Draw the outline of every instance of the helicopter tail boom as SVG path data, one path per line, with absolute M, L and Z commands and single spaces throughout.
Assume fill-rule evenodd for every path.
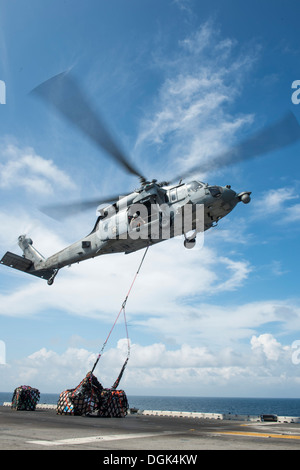
M 14 253 L 10 252 L 6 252 L 6 253 L 1 260 L 0 263 L 7 266 L 47 280 L 48 281 L 53 278 L 56 273 L 56 269 L 43 269 L 42 264 L 45 260 L 43 256 L 32 246 L 32 240 L 21 234 L 18 239 L 18 243 L 23 252 L 23 256 L 20 256 Z
M 27 273 L 35 276 L 39 277 L 48 281 L 53 277 L 55 273 L 55 269 L 43 269 L 35 270 L 34 267 L 33 262 L 26 258 L 10 252 L 6 252 L 6 253 L 1 260 L 0 263 L 7 266 Z

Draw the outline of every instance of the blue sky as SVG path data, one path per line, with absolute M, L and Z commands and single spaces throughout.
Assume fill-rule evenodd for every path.
M 96 208 L 62 223 L 54 221 L 38 210 L 43 204 L 129 192 L 138 186 L 136 179 L 126 174 L 75 129 L 28 93 L 41 82 L 65 70 L 71 70 L 134 162 L 150 178 L 167 179 L 218 153 L 291 111 L 300 119 L 300 106 L 292 103 L 292 81 L 300 80 L 299 5 L 297 1 L 254 1 L 248 4 L 235 0 L 205 2 L 201 0 L 126 0 L 96 1 L 0 0 L 0 79 L 6 83 L 6 105 L 0 105 L 0 186 L 1 256 L 8 250 L 21 254 L 16 242 L 19 235 L 25 232 L 44 256 L 49 256 L 90 232 L 95 222 Z M 250 205 L 239 204 L 233 212 L 205 235 L 204 246 L 186 250 L 180 236 L 150 249 L 127 306 L 131 347 L 131 357 L 122 384 L 128 394 L 167 395 L 299 397 L 300 365 L 295 363 L 293 342 L 300 340 L 299 257 L 300 212 L 299 143 L 266 156 L 195 177 L 213 184 L 230 184 L 237 192 L 253 191 Z M 10 391 L 24 382 L 45 392 L 60 392 L 77 384 L 91 367 L 115 319 L 141 258 L 141 252 L 129 256 L 119 255 L 104 256 L 61 270 L 51 288 L 45 282 L 2 266 L 0 272 L 0 339 L 6 346 L 6 362 L 0 365 L 0 391 Z M 126 353 L 124 324 L 119 322 L 94 373 L 106 387 L 114 382 Z

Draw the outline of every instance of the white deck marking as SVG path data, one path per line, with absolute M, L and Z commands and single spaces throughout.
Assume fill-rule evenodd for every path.
M 118 440 L 143 438 L 159 436 L 171 434 L 178 434 L 178 432 L 169 432 L 167 431 L 162 433 L 146 433 L 124 434 L 114 434 L 99 436 L 100 435 L 94 436 L 90 436 L 77 438 L 73 438 L 57 440 L 32 440 L 26 441 L 26 443 L 47 446 L 75 445 L 85 444 L 88 443 L 97 442 L 101 442 Z

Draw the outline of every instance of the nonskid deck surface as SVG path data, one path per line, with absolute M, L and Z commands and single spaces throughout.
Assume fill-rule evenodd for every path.
M 192 455 L 201 450 L 255 450 L 300 449 L 300 424 L 289 422 L 267 422 L 196 418 L 190 417 L 163 416 L 146 414 L 131 414 L 124 418 L 107 418 L 57 415 L 55 409 L 37 409 L 33 411 L 15 411 L 8 407 L 0 406 L 0 450 L 87 450 L 116 451 L 144 451 L 148 453 L 152 451 L 171 451 L 175 455 Z

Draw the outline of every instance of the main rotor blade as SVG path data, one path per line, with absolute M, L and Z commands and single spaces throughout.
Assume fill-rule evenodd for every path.
M 119 200 L 120 196 L 112 196 L 108 198 L 98 199 L 100 198 L 83 201 L 76 201 L 64 204 L 50 205 L 44 206 L 40 208 L 42 212 L 56 220 L 62 220 L 68 217 L 74 216 L 79 213 L 92 208 L 96 209 L 100 204 L 111 203 Z
M 282 119 L 250 137 L 246 139 L 239 144 L 228 150 L 202 163 L 196 165 L 176 178 L 172 178 L 172 181 L 177 181 L 183 179 L 196 173 L 203 172 L 213 171 L 223 167 L 229 165 L 260 156 L 278 150 L 298 141 L 300 138 L 300 126 L 296 118 L 292 112 L 288 112 Z
M 140 172 L 130 163 L 128 158 L 116 143 L 108 131 L 100 118 L 92 108 L 86 97 L 74 78 L 70 76 L 66 71 L 51 78 L 34 88 L 30 93 L 37 96 L 53 106 L 68 120 L 76 126 L 94 142 L 99 147 L 103 149 L 125 168 L 126 171 L 142 179 L 144 179 Z

